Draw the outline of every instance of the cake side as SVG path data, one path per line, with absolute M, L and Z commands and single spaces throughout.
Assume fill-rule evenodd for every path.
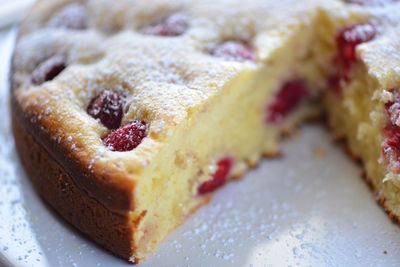
M 17 150 L 26 171 L 32 182 L 42 197 L 54 210 L 71 224 L 96 242 L 122 258 L 129 259 L 136 249 L 133 239 L 133 233 L 141 219 L 141 216 L 133 220 L 129 215 L 129 210 L 117 213 L 112 211 L 83 189 L 76 184 L 76 175 L 73 179 L 70 173 L 61 165 L 56 161 L 53 155 L 48 152 L 26 128 L 31 126 L 25 124 L 18 118 L 14 115 L 13 122 L 13 129 Z
M 396 70 L 400 63 L 400 59 L 396 56 L 400 47 L 396 33 L 398 31 L 399 19 L 392 16 L 400 7 L 399 3 L 377 8 L 367 8 L 363 10 L 369 14 L 369 20 L 358 24 L 351 25 L 336 33 L 336 39 L 331 41 L 332 47 L 340 59 L 336 66 L 342 74 L 335 76 L 333 86 L 327 90 L 325 106 L 328 113 L 328 122 L 335 135 L 346 139 L 350 153 L 363 163 L 364 175 L 374 191 L 379 202 L 393 219 L 399 220 L 400 214 L 400 189 L 398 181 L 398 170 L 397 143 L 396 138 L 398 131 L 396 121 L 399 81 L 399 74 Z M 341 52 L 344 47 L 352 47 L 347 55 Z M 355 35 L 349 39 L 344 36 L 351 33 Z

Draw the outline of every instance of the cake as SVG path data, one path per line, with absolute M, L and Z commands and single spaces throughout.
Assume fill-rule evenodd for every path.
M 257 166 L 262 156 L 278 156 L 281 136 L 293 132 L 301 122 L 324 114 L 331 133 L 338 138 L 345 139 L 349 153 L 362 162 L 365 175 L 380 203 L 393 219 L 400 218 L 400 43 L 398 36 L 400 4 L 389 0 L 363 0 L 341 1 L 252 0 L 176 1 L 159 0 L 143 1 L 127 0 L 47 1 L 41 0 L 36 3 L 21 25 L 13 59 L 11 77 L 13 129 L 18 152 L 27 172 L 41 196 L 64 218 L 91 239 L 117 255 L 134 263 L 143 260 L 167 234 L 181 223 L 229 180 L 241 177 L 248 168 Z

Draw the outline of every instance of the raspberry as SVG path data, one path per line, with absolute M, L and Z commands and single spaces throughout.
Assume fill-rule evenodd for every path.
M 376 34 L 376 30 L 374 26 L 370 24 L 359 24 L 357 25 L 351 25 L 346 27 L 340 31 L 336 38 L 336 41 L 338 49 L 338 59 L 343 66 L 348 70 L 357 60 L 356 49 L 357 45 L 367 42 L 373 39 Z
M 51 57 L 40 64 L 34 70 L 31 75 L 31 80 L 33 84 L 38 85 L 39 85 L 45 82 L 50 81 L 52 80 L 62 72 L 66 67 L 66 63 L 63 56 L 58 55 L 54 55 L 56 56 Z
M 388 120 L 383 132 L 386 139 L 384 141 L 382 145 L 382 153 L 386 161 L 393 170 L 400 173 L 400 93 L 396 91 L 393 91 L 393 100 L 385 104 L 386 112 L 388 116 Z
M 144 29 L 144 33 L 147 34 L 151 35 L 168 36 L 178 36 L 183 34 L 187 29 L 189 25 L 188 20 L 186 16 L 180 13 L 176 13 L 167 18 L 161 22 L 157 24 L 150 26 L 149 26 Z
M 130 151 L 137 147 L 142 141 L 146 137 L 147 125 L 142 121 L 136 120 L 112 132 L 107 136 L 103 139 L 103 143 L 111 150 L 121 152 Z
M 360 44 L 367 42 L 373 39 L 376 35 L 376 29 L 373 25 L 366 23 L 368 24 L 363 24 L 351 25 L 344 28 L 337 34 L 336 38 L 336 42 L 338 53 L 336 57 L 333 62 L 335 64 L 336 68 L 335 72 L 329 77 L 327 83 L 330 89 L 334 91 L 337 96 L 341 96 L 343 85 L 351 80 L 351 72 L 354 66 L 358 60 L 356 52 L 356 47 Z
M 273 123 L 277 123 L 281 121 L 292 111 L 298 107 L 301 102 L 310 97 L 310 91 L 305 82 L 301 80 L 293 80 L 285 83 L 281 88 L 276 95 L 275 100 L 267 109 L 267 122 Z
M 388 137 L 386 141 L 386 144 L 393 149 L 395 149 L 398 154 L 399 154 L 400 150 L 400 127 L 391 125 L 385 129 L 385 133 L 388 134 Z
M 400 172 L 400 169 L 397 167 L 400 167 L 400 128 L 399 126 L 388 123 L 383 132 L 384 132 L 385 137 L 386 137 L 382 144 L 382 154 L 386 162 L 390 166 L 396 170 L 393 171 Z
M 225 42 L 220 44 L 214 48 L 211 52 L 211 54 L 217 57 L 224 58 L 228 60 L 237 61 L 253 61 L 255 60 L 255 56 L 253 48 L 247 44 L 243 42 L 239 41 L 227 41 Z
M 217 169 L 215 173 L 213 174 L 211 179 L 202 183 L 199 187 L 198 190 L 198 194 L 202 195 L 208 193 L 215 191 L 218 188 L 225 184 L 233 164 L 233 160 L 229 157 L 225 157 L 218 161 L 217 165 Z
M 106 90 L 92 100 L 87 108 L 87 113 L 96 119 L 100 120 L 101 123 L 109 129 L 116 129 L 120 126 L 123 114 L 123 110 L 124 98 L 121 94 L 115 91 L 110 90 Z
M 87 15 L 85 7 L 79 4 L 69 4 L 60 10 L 51 17 L 47 24 L 49 27 L 60 28 L 64 28 L 74 30 L 83 30 L 87 28 Z
M 328 88 L 334 92 L 337 96 L 340 96 L 342 93 L 342 78 L 340 74 L 336 73 L 329 76 L 327 82 Z

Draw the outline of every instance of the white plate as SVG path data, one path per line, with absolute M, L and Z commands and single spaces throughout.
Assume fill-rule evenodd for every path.
M 0 0 L 0 28 L 11 24 L 16 22 L 22 18 L 24 14 L 32 3 L 35 1 L 33 0 Z
M 199 211 L 186 223 L 173 232 L 141 266 L 372 266 L 398 266 L 400 259 L 400 227 L 393 224 L 375 201 L 365 182 L 360 177 L 360 170 L 341 150 L 330 142 L 329 134 L 320 126 L 306 126 L 295 136 L 283 142 L 284 157 L 276 160 L 264 160 L 259 168 L 249 172 L 242 180 L 231 183 L 218 192 L 210 203 Z M 16 266 L 130 266 L 129 264 L 111 255 L 83 237 L 69 226 L 38 198 L 20 165 L 14 146 L 11 132 L 8 107 L 7 62 L 10 56 L 15 33 L 3 33 L 0 37 L 2 63 L 0 67 L 1 82 L 0 95 L 0 192 L 0 256 L 5 264 Z M 326 150 L 327 155 L 318 157 L 315 150 Z

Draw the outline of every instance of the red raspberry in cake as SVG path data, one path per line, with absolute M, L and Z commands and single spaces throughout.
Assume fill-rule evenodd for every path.
M 121 152 L 130 151 L 136 148 L 142 141 L 146 137 L 147 127 L 143 121 L 136 120 L 112 132 L 107 136 L 103 139 L 103 143 L 111 150 Z
M 267 122 L 272 123 L 277 123 L 281 121 L 289 114 L 298 107 L 300 103 L 310 97 L 310 91 L 305 82 L 301 80 L 293 80 L 285 83 L 277 93 L 275 99 L 271 105 L 267 109 Z
M 327 80 L 327 84 L 328 88 L 334 92 L 337 96 L 340 96 L 342 93 L 342 77 L 337 73 L 330 75 Z
M 396 102 L 391 104 L 389 105 L 390 106 L 386 105 L 387 109 L 387 112 L 389 116 L 390 121 L 392 125 L 400 126 L 400 103 Z
M 383 142 L 382 145 L 382 154 L 386 164 L 388 164 L 392 171 L 394 171 L 398 173 L 400 173 L 400 127 L 396 125 L 389 123 L 384 129 L 384 134 L 386 138 Z
M 358 60 L 356 50 L 357 46 L 361 44 L 372 40 L 376 35 L 376 28 L 371 24 L 361 24 L 351 25 L 344 28 L 337 34 L 336 38 L 336 42 L 338 53 L 336 57 L 333 61 L 333 63 L 336 67 L 335 72 L 328 77 L 327 84 L 331 90 L 333 90 L 337 96 L 341 96 L 343 85 L 351 80 L 351 72 L 354 66 Z
M 233 165 L 233 159 L 229 157 L 225 157 L 223 158 L 217 162 L 217 169 L 215 173 L 213 174 L 211 179 L 202 183 L 198 188 L 198 194 L 202 195 L 208 193 L 215 191 L 218 188 L 225 184 L 226 180 L 227 180 Z
M 146 34 L 152 35 L 167 36 L 178 36 L 183 34 L 187 29 L 189 25 L 187 17 L 185 15 L 180 13 L 176 13 L 167 18 L 161 22 L 157 24 L 150 26 L 146 27 L 143 32 Z
M 376 33 L 376 29 L 373 25 L 369 24 L 359 24 L 357 25 L 351 25 L 346 27 L 340 31 L 336 38 L 337 45 L 338 49 L 338 59 L 342 65 L 343 64 L 346 69 L 352 67 L 350 66 L 357 61 L 356 48 L 358 45 L 369 41 L 375 37 Z
M 238 61 L 254 61 L 255 59 L 255 54 L 253 48 L 249 45 L 243 42 L 239 41 L 227 41 L 225 42 L 220 44 L 214 48 L 211 52 L 212 55 L 229 60 Z
M 70 4 L 64 7 L 56 13 L 51 17 L 47 24 L 49 27 L 60 28 L 64 28 L 74 30 L 83 30 L 87 28 L 87 15 L 85 7 L 79 4 L 73 3 L 75 4 Z
M 386 144 L 391 147 L 391 148 L 396 150 L 396 152 L 400 152 L 400 127 L 395 125 L 389 124 L 389 125 L 385 127 L 384 132 L 387 137 Z
M 400 93 L 396 91 L 393 91 L 393 100 L 385 104 L 385 107 L 388 118 L 387 124 L 383 130 L 385 139 L 382 145 L 382 153 L 384 158 L 393 171 L 400 172 Z
M 38 85 L 39 85 L 45 82 L 53 80 L 56 76 L 57 76 L 67 67 L 64 57 L 59 55 L 56 55 L 46 60 L 37 66 L 34 70 L 31 75 L 31 80 L 33 84 Z
M 87 108 L 87 113 L 94 118 L 99 120 L 103 125 L 109 129 L 116 129 L 120 126 L 123 114 L 124 96 L 120 93 L 116 91 L 110 90 L 106 90 L 92 100 Z

